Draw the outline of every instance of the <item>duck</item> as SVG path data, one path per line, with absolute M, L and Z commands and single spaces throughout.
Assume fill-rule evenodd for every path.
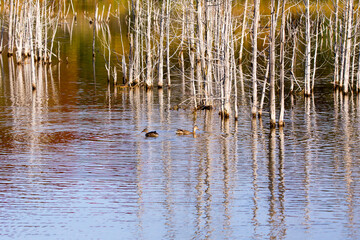
M 145 132 L 145 137 L 157 137 L 160 135 L 155 131 L 150 131 L 149 133 L 148 128 L 146 128 L 141 132 Z
M 195 136 L 196 130 L 200 130 L 199 129 L 197 125 L 196 124 L 193 128 L 193 132 L 191 132 L 187 130 L 177 129 L 176 132 L 177 135 L 187 135 L 194 134 Z

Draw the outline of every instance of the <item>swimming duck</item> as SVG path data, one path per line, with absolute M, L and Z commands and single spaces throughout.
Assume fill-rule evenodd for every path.
M 150 133 L 146 127 L 142 132 L 145 132 L 145 136 L 148 137 L 157 137 L 160 135 L 155 131 L 150 131 Z
M 199 130 L 198 126 L 196 124 L 193 129 L 193 132 L 191 132 L 187 130 L 178 129 L 176 130 L 176 134 L 181 135 L 187 135 L 194 134 L 195 136 L 196 130 Z

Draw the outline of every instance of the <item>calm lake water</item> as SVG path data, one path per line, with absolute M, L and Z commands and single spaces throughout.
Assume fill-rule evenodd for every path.
M 287 99 L 286 124 L 284 131 L 270 131 L 266 113 L 262 122 L 252 122 L 249 116 L 248 94 L 240 101 L 239 121 L 222 122 L 216 112 L 199 112 L 195 116 L 190 109 L 172 110 L 173 106 L 187 98 L 182 86 L 174 84 L 172 91 L 165 89 L 146 92 L 142 89 L 126 90 L 107 85 L 102 56 L 98 54 L 94 72 L 91 55 L 91 28 L 86 24 L 76 24 L 70 41 L 70 25 L 63 28 L 63 58 L 69 56 L 69 64 L 63 63 L 42 68 L 37 91 L 32 92 L 24 75 L 28 68 L 14 65 L 4 55 L 1 59 L 0 100 L 0 239 L 360 239 L 360 148 L 360 98 L 356 96 L 343 97 L 330 91 L 308 98 Z M 176 136 L 175 131 L 178 127 L 191 130 L 195 123 L 201 128 L 197 136 Z M 141 131 L 146 127 L 159 131 L 160 137 L 148 140 Z

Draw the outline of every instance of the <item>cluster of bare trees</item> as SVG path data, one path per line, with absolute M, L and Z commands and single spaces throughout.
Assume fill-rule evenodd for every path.
M 45 63 L 52 63 L 52 57 L 56 55 L 53 52 L 55 37 L 58 26 L 60 15 L 64 16 L 61 5 L 62 1 L 34 0 L 9 0 L 3 1 L 0 5 L 1 9 L 1 36 L 0 47 L 1 51 L 6 50 L 9 57 L 15 56 L 17 64 L 30 64 L 31 68 L 31 79 L 32 88 L 36 89 L 36 83 L 37 67 L 34 65 L 38 62 Z M 7 40 L 6 42 L 3 41 L 5 36 Z
M 237 118 L 238 94 L 243 94 L 246 87 L 251 90 L 251 113 L 253 117 L 262 116 L 266 99 L 269 107 L 270 123 L 272 127 L 284 125 L 285 105 L 286 93 L 300 92 L 306 97 L 313 93 L 316 79 L 320 76 L 319 70 L 325 66 L 333 68 L 334 85 L 341 88 L 345 95 L 351 90 L 358 90 L 360 85 L 360 68 L 357 64 L 360 55 L 357 40 L 359 22 L 358 9 L 353 0 L 348 1 L 334 0 L 331 6 L 323 2 L 306 0 L 270 1 L 270 6 L 260 6 L 264 3 L 259 0 L 248 1 L 214 0 L 149 1 L 133 0 L 129 4 L 128 33 L 130 45 L 126 78 L 129 85 L 136 86 L 143 83 L 149 89 L 156 85 L 160 88 L 172 85 L 172 79 L 179 78 L 191 89 L 195 109 L 207 109 L 218 106 L 221 116 L 226 118 L 233 114 Z M 318 56 L 328 56 L 327 62 L 318 62 Z M 260 14 L 260 9 L 266 10 L 270 14 Z M 326 5 L 331 11 L 323 10 Z M 357 85 L 353 85 L 357 77 Z
M 221 1 L 206 1 L 202 0 L 194 1 L 185 0 L 177 2 L 166 0 L 160 2 L 146 1 L 132 1 L 129 22 L 129 39 L 130 45 L 128 75 L 128 84 L 133 86 L 143 82 L 149 90 L 153 87 L 155 78 L 157 87 L 161 88 L 165 86 L 170 87 L 177 68 L 179 70 L 183 83 L 189 83 L 196 108 L 213 108 L 215 101 L 220 102 L 220 115 L 225 118 L 229 117 L 232 111 L 231 105 L 233 101 L 232 97 L 237 89 L 237 66 L 235 52 L 234 20 L 232 16 L 232 8 L 233 4 L 231 0 Z M 179 58 L 176 64 L 174 58 Z

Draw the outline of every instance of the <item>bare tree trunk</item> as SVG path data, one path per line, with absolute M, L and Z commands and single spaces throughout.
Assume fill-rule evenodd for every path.
M 134 49 L 134 57 L 133 62 L 134 60 L 133 68 L 134 74 L 133 85 L 137 85 L 139 83 L 140 79 L 140 51 L 141 47 L 140 42 L 140 25 L 139 21 L 141 12 L 140 7 L 140 0 L 135 0 L 135 27 L 134 25 L 135 30 Z
M 317 56 L 318 50 L 319 29 L 320 19 L 319 12 L 318 7 L 319 9 L 319 4 L 317 0 L 317 14 L 316 25 L 315 40 L 315 44 L 314 49 L 315 49 L 313 61 L 312 77 L 311 86 L 311 92 L 313 92 L 314 88 L 315 79 L 316 73 Z
M 265 98 L 267 82 L 269 77 L 269 69 L 270 65 L 269 67 L 270 62 L 268 61 L 266 65 L 267 67 L 266 66 L 266 71 L 263 84 L 262 92 L 258 114 L 259 120 L 262 116 L 262 114 L 264 102 Z
M 194 98 L 195 109 L 197 106 L 197 97 L 195 83 L 194 71 L 195 67 L 195 63 L 194 36 L 194 15 L 192 11 L 193 9 L 193 5 L 192 1 L 190 1 L 189 6 L 188 22 L 189 24 L 187 32 L 188 32 L 189 51 L 190 65 L 190 78 L 192 90 Z
M 231 113 L 230 101 L 231 91 L 230 70 L 230 51 L 229 40 L 231 25 L 231 21 L 232 1 L 230 0 L 226 0 L 224 10 L 224 28 L 223 37 L 224 59 L 224 78 L 223 83 L 222 90 L 224 93 L 224 97 L 222 105 L 223 105 L 223 108 L 220 114 L 223 119 L 229 118 L 229 117 Z
M 8 36 L 8 56 L 11 56 L 13 53 L 13 20 L 14 4 L 14 0 L 10 0 L 10 8 L 9 19 Z
M 349 79 L 351 50 L 352 40 L 352 26 L 353 6 L 353 0 L 349 0 L 348 3 L 348 10 L 347 8 L 348 15 L 347 13 L 348 16 L 346 20 L 347 30 L 345 34 L 346 34 L 346 40 L 345 55 L 344 74 L 344 84 L 343 93 L 346 94 L 348 93 L 349 89 Z
M 239 55 L 239 71 L 240 79 L 241 91 L 243 95 L 244 93 L 244 84 L 243 67 L 243 54 L 244 42 L 246 25 L 247 13 L 248 4 L 248 0 L 245 0 L 243 17 L 242 26 L 241 37 Z M 258 1 L 260 0 L 256 0 L 254 1 Z
M 285 84 L 285 54 L 284 50 L 285 40 L 285 14 L 286 0 L 282 0 L 282 13 L 280 39 L 281 39 L 280 46 L 280 108 L 279 121 L 278 123 L 279 127 L 283 127 L 285 125 L 284 121 L 285 105 L 284 97 L 285 98 L 284 92 Z
M 183 6 L 182 12 L 183 10 L 182 17 L 182 29 L 181 40 L 180 47 L 181 45 L 180 58 L 181 67 L 182 77 L 182 84 L 185 85 L 185 64 L 184 60 L 185 40 L 185 36 L 187 35 L 186 28 L 186 9 L 185 4 L 183 1 L 182 8 Z
M 310 19 L 310 4 L 309 0 L 304 0 L 305 8 L 305 19 L 306 23 L 305 30 L 305 42 L 306 46 L 305 53 L 305 74 L 304 78 L 305 84 L 305 93 L 304 91 L 305 96 L 310 96 L 311 91 L 310 86 L 310 75 L 311 71 L 310 67 L 311 63 L 311 45 L 310 26 L 311 28 Z
M 171 87 L 171 74 L 170 69 L 171 71 L 170 60 L 170 0 L 167 0 L 166 7 L 166 54 L 167 64 L 166 62 L 167 68 L 167 86 L 170 87 Z
M 336 2 L 333 1 L 333 3 L 335 10 L 335 20 L 334 39 L 334 81 L 334 87 L 338 87 L 339 83 L 339 35 L 338 37 L 339 31 L 338 32 L 339 20 L 339 0 L 334 1 Z
M 276 110 L 275 89 L 275 40 L 276 36 L 275 35 L 276 26 L 275 5 L 275 0 L 271 0 L 271 16 L 270 37 L 270 57 L 269 62 L 270 66 L 269 71 L 270 69 L 270 127 L 272 128 L 276 127 Z
M 36 84 L 35 61 L 35 56 L 33 43 L 32 34 L 31 27 L 32 29 L 32 22 L 31 11 L 29 11 L 28 26 L 29 36 L 30 46 L 31 64 L 31 75 L 32 89 L 35 90 L 36 88 Z
M 162 3 L 161 11 L 160 16 L 160 30 L 159 45 L 158 49 L 159 53 L 158 74 L 158 88 L 162 88 L 163 86 L 163 63 L 164 41 L 164 21 L 165 7 L 166 1 L 164 0 Z
M 205 72 L 205 59 L 204 38 L 204 33 L 203 24 L 204 20 L 202 16 L 203 8 L 202 9 L 203 1 L 205 0 L 196 0 L 197 8 L 197 29 L 198 39 L 197 44 L 198 42 L 197 51 L 197 72 L 198 88 L 201 92 L 202 86 L 205 81 L 204 70 Z
M 257 97 L 257 48 L 258 30 L 259 12 L 260 0 L 254 0 L 254 9 L 253 26 L 253 30 L 252 45 L 253 49 L 252 54 L 252 101 L 252 108 L 251 113 L 253 118 L 256 118 L 257 110 L 257 106 L 258 102 Z
M 354 39 L 354 43 L 352 48 L 351 59 L 352 57 L 351 76 L 351 88 L 353 91 L 354 87 L 355 71 L 355 62 L 356 56 L 357 40 L 358 36 L 359 35 L 355 34 Z M 354 29 L 357 29 L 358 27 L 358 23 L 356 23 L 356 26 L 355 24 Z
M 151 36 L 151 30 L 152 4 L 152 0 L 149 0 L 147 4 L 147 36 L 146 34 L 147 39 L 146 44 L 147 42 L 147 52 L 146 79 L 145 84 L 146 82 L 146 88 L 150 89 L 153 87 L 152 72 L 152 55 Z
M 96 37 L 96 29 L 97 19 L 96 19 L 98 8 L 96 4 L 95 11 L 93 26 L 93 36 L 92 51 L 92 55 L 94 59 L 96 55 L 95 43 Z
M 294 91 L 294 81 L 296 80 L 295 75 L 296 58 L 297 42 L 297 28 L 296 28 L 294 29 L 293 30 L 293 49 L 292 53 L 291 68 L 291 80 L 290 93 L 293 93 Z

